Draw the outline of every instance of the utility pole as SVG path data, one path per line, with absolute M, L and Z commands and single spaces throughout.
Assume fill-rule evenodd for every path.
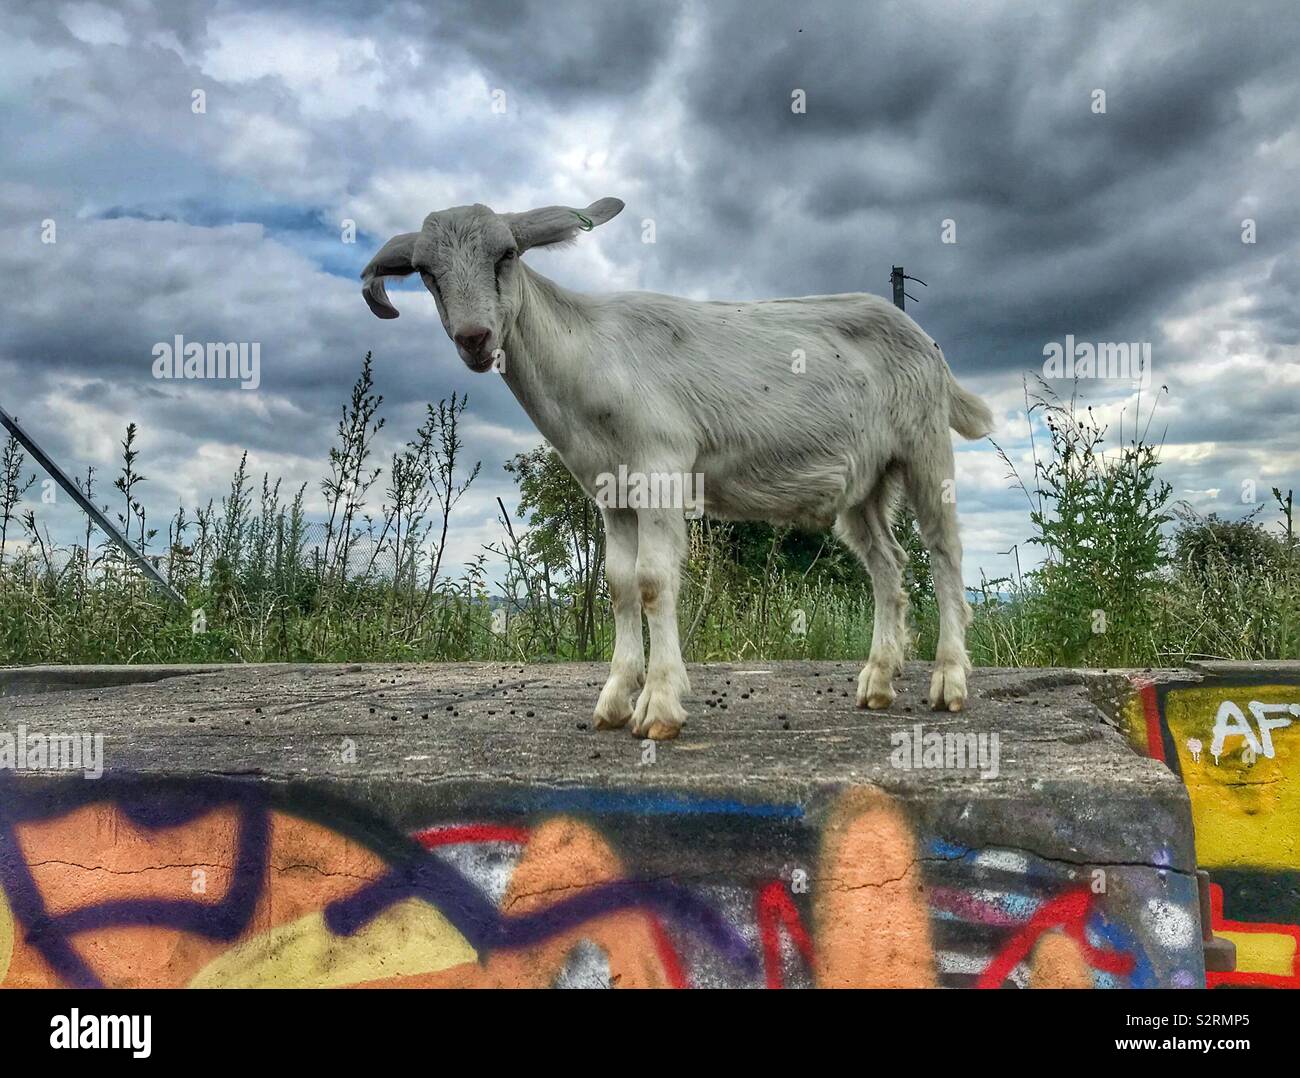
M 902 266 L 893 266 L 890 277 L 894 304 L 901 309 L 905 309 L 905 298 L 912 299 L 916 303 L 916 299 L 905 292 L 905 281 L 911 280 L 915 281 L 923 286 L 928 287 L 924 281 L 906 274 Z
M 21 426 L 4 409 L 0 407 L 0 422 L 23 446 L 48 475 L 55 480 L 95 523 L 137 566 L 151 581 L 171 599 L 182 606 L 186 605 L 186 600 L 162 575 L 149 559 L 133 546 L 127 536 L 79 489 L 75 483 Z

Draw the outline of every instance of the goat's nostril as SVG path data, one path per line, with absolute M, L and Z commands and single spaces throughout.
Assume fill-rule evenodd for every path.
M 490 335 L 490 331 L 482 327 L 471 327 L 470 329 L 457 333 L 454 337 L 455 343 L 471 355 L 477 355 L 483 351 Z

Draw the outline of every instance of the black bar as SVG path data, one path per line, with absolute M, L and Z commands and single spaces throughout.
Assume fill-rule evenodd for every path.
M 132 546 L 130 541 L 105 514 L 82 493 L 75 483 L 61 468 L 4 409 L 0 406 L 0 421 L 24 447 L 47 474 L 57 482 L 91 518 L 100 529 L 122 550 L 127 554 L 148 578 L 178 604 L 185 606 L 187 601 L 162 575 L 152 563 L 139 551 Z
M 292 990 L 19 990 L 0 993 L 6 1056 L 32 1064 L 57 1057 L 92 1065 L 117 1055 L 126 1064 L 192 1062 L 200 1052 L 207 1066 L 291 1062 L 300 1071 L 312 1064 L 373 1066 L 386 1058 L 410 1058 L 414 1050 L 442 1060 L 464 1052 L 523 1053 L 533 1062 L 547 1042 L 563 1051 L 607 1047 L 611 1059 L 627 1049 L 627 1001 L 616 992 L 589 993 L 581 1003 L 588 1029 L 556 1034 L 574 1014 L 570 993 L 446 991 Z M 855 1052 L 862 1058 L 891 1047 L 923 1054 L 928 1064 L 989 1062 L 997 1074 L 1021 1069 L 1011 1058 L 1031 1053 L 1046 1061 L 1132 1059 L 1183 1063 L 1190 1057 L 1207 1057 L 1224 1070 L 1244 1061 L 1294 1063 L 1294 993 L 1262 990 L 1166 991 L 927 991 L 713 992 L 701 1002 L 690 991 L 657 993 L 655 1015 L 676 1025 L 698 1020 L 703 1001 L 727 1033 L 719 1039 L 728 1057 L 746 1045 L 769 1053 L 785 1046 L 812 1059 L 818 1051 Z M 150 1018 L 148 1057 L 133 1057 L 132 1048 L 55 1047 L 75 1020 L 93 1034 L 99 1016 L 136 1017 L 135 1031 L 143 1035 L 145 1015 Z M 477 1035 L 495 1028 L 505 1039 L 481 1042 Z M 646 1031 L 652 1044 L 663 1032 Z

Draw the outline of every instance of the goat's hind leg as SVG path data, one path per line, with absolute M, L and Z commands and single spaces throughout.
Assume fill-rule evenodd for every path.
M 940 627 L 929 697 L 931 707 L 936 710 L 961 711 L 967 698 L 967 677 L 970 667 L 965 645 L 965 633 L 970 617 L 961 570 L 962 553 L 954 495 L 954 457 L 947 429 L 936 433 L 928 451 L 916 457 L 909 463 L 906 478 L 907 494 L 914 508 L 921 537 L 930 553 L 931 569 L 939 613 Z
M 645 681 L 645 663 L 642 632 L 641 599 L 637 581 L 637 559 L 638 553 L 637 518 L 635 509 L 602 509 L 606 540 L 606 577 L 615 619 L 615 642 L 609 677 L 602 690 L 594 714 L 594 723 L 597 729 L 616 729 L 625 726 L 632 717 L 634 698 Z
M 859 677 L 856 703 L 859 708 L 882 709 L 889 707 L 896 697 L 892 679 L 901 673 L 907 634 L 907 596 L 902 586 L 906 555 L 892 533 L 891 520 L 895 488 L 893 477 L 887 474 L 865 500 L 837 517 L 836 533 L 858 556 L 870 573 L 873 589 L 874 620 L 871 650 L 867 663 Z

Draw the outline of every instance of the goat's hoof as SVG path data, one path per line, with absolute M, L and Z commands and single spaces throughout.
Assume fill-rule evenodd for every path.
M 636 673 L 635 678 L 629 674 L 612 674 L 602 689 L 593 717 L 595 726 L 599 730 L 619 729 L 625 726 L 633 716 L 634 710 L 633 700 L 639 690 L 644 683 L 645 676 L 643 671 Z
M 596 729 L 601 730 L 619 729 L 625 726 L 633 716 L 633 708 L 632 699 L 634 690 L 629 690 L 621 683 L 609 682 L 603 689 L 595 709 L 593 717 Z
M 619 729 L 625 726 L 631 717 L 631 708 L 629 707 L 626 714 L 620 715 L 616 713 L 604 712 L 598 708 L 593 715 L 594 725 L 597 730 L 612 730 Z
M 638 699 L 631 723 L 631 732 L 635 737 L 665 740 L 675 738 L 686 721 L 686 714 L 680 703 L 677 694 L 664 686 L 646 686 Z
M 682 726 L 657 720 L 652 724 L 644 736 L 650 739 L 659 741 L 676 739 L 680 732 Z
M 946 710 L 957 713 L 963 709 L 967 695 L 966 672 L 962 664 L 955 662 L 936 663 L 931 682 L 929 698 L 933 710 Z
M 869 662 L 860 674 L 856 698 L 857 707 L 873 710 L 887 709 L 894 702 L 896 695 L 892 685 L 891 667 L 875 664 Z

